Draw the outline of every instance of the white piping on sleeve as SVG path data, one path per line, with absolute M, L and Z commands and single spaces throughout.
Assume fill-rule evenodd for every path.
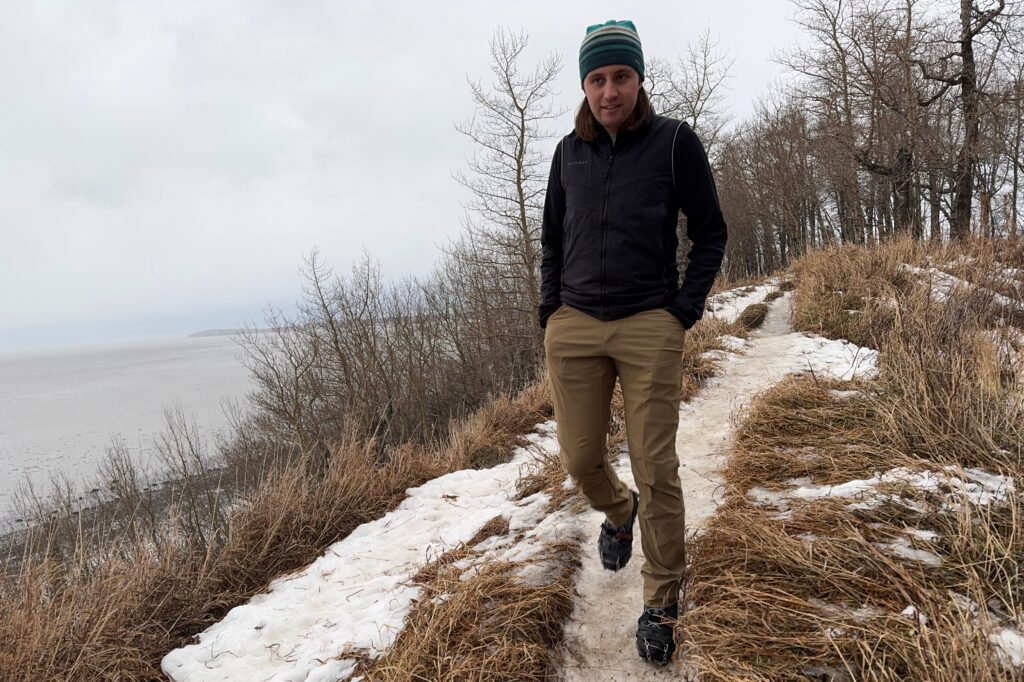
M 674 134 L 671 149 L 671 170 L 673 186 L 673 190 L 677 189 L 676 188 L 676 183 L 674 162 L 675 156 L 675 152 L 676 140 L 680 129 L 684 122 L 685 121 L 680 121 Z

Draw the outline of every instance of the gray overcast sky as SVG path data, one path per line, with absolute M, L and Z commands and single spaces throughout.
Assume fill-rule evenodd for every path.
M 315 245 L 336 272 L 346 273 L 365 247 L 390 277 L 428 273 L 440 256 L 438 248 L 459 231 L 465 193 L 451 178 L 472 149 L 452 126 L 474 113 L 465 77 L 489 81 L 488 41 L 497 26 L 525 29 L 531 37 L 526 66 L 555 50 L 563 56 L 558 101 L 567 108 L 579 103 L 577 49 L 587 24 L 628 17 L 636 23 L 646 55 L 673 59 L 707 26 L 734 58 L 729 105 L 742 118 L 779 76 L 772 51 L 790 46 L 798 36 L 788 0 L 733 0 L 727 3 L 622 2 L 529 0 L 426 3 L 421 1 L 223 2 L 22 2 L 0 1 L 0 351 L 173 335 L 261 320 L 266 303 L 289 308 L 300 292 L 300 259 Z M 567 113 L 561 133 L 572 127 Z

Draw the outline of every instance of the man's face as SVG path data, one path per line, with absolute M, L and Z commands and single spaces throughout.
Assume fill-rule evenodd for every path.
M 597 121 L 610 133 L 614 133 L 629 117 L 635 107 L 640 87 L 639 73 L 628 65 L 610 65 L 589 71 L 584 80 L 584 91 L 590 107 Z

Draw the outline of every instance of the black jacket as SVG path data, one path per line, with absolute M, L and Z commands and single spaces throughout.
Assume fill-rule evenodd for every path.
M 688 124 L 653 113 L 636 131 L 619 130 L 615 144 L 600 125 L 598 139 L 587 143 L 571 132 L 561 140 L 553 156 L 543 212 L 540 323 L 544 328 L 548 318 L 563 302 L 602 320 L 614 320 L 657 307 L 667 308 L 688 329 L 702 317 L 706 299 L 723 260 L 727 231 L 705 149 Z M 676 229 L 679 209 L 687 216 L 687 235 L 692 243 L 681 288 L 676 255 L 678 244 Z

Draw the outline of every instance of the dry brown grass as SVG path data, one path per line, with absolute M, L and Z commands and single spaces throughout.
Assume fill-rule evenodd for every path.
M 708 354 L 711 350 L 725 350 L 720 337 L 726 334 L 745 337 L 747 332 L 736 323 L 730 324 L 715 318 L 705 318 L 687 331 L 684 341 L 684 349 L 681 364 L 682 379 L 681 390 L 681 401 L 688 402 L 702 389 L 706 380 L 714 376 L 719 372 L 720 362 Z
M 752 330 L 760 326 L 764 321 L 768 312 L 768 305 L 764 302 L 746 306 L 737 318 L 736 322 L 742 327 L 747 330 Z
M 579 552 L 579 543 L 565 542 L 547 547 L 547 555 L 532 561 L 547 565 L 550 579 L 526 586 L 513 579 L 514 566 L 506 562 L 486 561 L 479 564 L 481 571 L 466 581 L 454 563 L 472 554 L 469 548 L 480 540 L 476 538 L 468 544 L 446 555 L 421 572 L 425 595 L 417 604 L 397 642 L 385 656 L 364 669 L 368 680 L 503 679 L 553 679 L 558 661 L 554 656 L 555 645 L 562 643 L 562 627 L 572 605 L 571 596 Z M 558 453 L 540 452 L 517 481 L 517 499 L 522 499 L 543 491 L 550 495 L 547 513 L 567 510 L 577 513 L 588 508 L 577 486 L 565 484 L 567 477 Z M 687 334 L 680 370 L 683 376 L 684 399 L 691 399 L 706 378 L 715 374 L 718 362 L 704 353 L 721 348 L 719 336 L 724 333 L 744 333 L 740 327 L 706 319 Z M 625 443 L 624 411 L 620 387 L 616 386 L 612 401 L 612 417 L 607 440 L 609 452 L 613 453 Z M 486 536 L 501 528 L 502 518 L 491 521 L 495 528 L 482 533 Z
M 348 446 L 335 452 L 334 465 L 322 481 L 311 481 L 301 466 L 284 470 L 259 490 L 249 506 L 233 515 L 230 536 L 218 555 L 200 555 L 184 538 L 168 536 L 153 548 L 141 545 L 123 548 L 127 559 L 110 558 L 88 571 L 84 565 L 27 564 L 18 580 L 5 583 L 2 598 L 8 617 L 0 627 L 7 645 L 0 654 L 0 668 L 5 680 L 159 679 L 159 662 L 164 653 L 223 616 L 228 609 L 262 589 L 271 578 L 309 562 L 323 546 L 394 503 L 403 488 L 414 481 L 408 461 L 401 457 L 384 467 L 376 467 L 367 450 Z
M 786 377 L 763 394 L 751 407 L 737 431 L 733 454 L 729 459 L 724 471 L 726 481 L 737 490 L 745 490 L 752 486 L 783 482 L 789 479 L 808 476 L 821 483 L 835 483 L 867 476 L 880 467 L 895 466 L 891 453 L 881 453 L 877 429 L 879 417 L 868 393 L 870 387 L 864 382 L 844 382 L 837 380 L 823 380 L 804 375 Z M 834 391 L 857 391 L 858 395 L 838 398 Z
M 466 468 L 488 468 L 508 460 L 511 444 L 522 445 L 521 435 L 531 430 L 539 422 L 551 418 L 553 411 L 550 394 L 550 386 L 546 380 L 539 380 L 513 396 L 501 395 L 494 398 L 462 422 L 453 425 L 446 448 L 442 451 L 449 461 L 447 467 L 451 470 Z
M 577 544 L 569 542 L 548 544 L 541 554 L 532 557 L 530 578 L 519 575 L 517 570 L 521 565 L 505 561 L 483 561 L 467 571 L 455 563 L 474 554 L 468 547 L 443 555 L 416 578 L 423 591 L 408 617 L 398 639 L 385 655 L 368 665 L 361 671 L 367 681 L 414 680 L 548 680 L 554 677 L 558 661 L 554 648 L 561 640 L 564 623 L 572 609 L 575 574 L 579 564 Z
M 223 543 L 196 544 L 173 520 L 144 539 L 111 543 L 104 556 L 82 555 L 71 561 L 27 561 L 19 574 L 0 583 L 0 604 L 6 612 L 0 630 L 5 645 L 0 652 L 0 678 L 12 680 L 94 680 L 163 679 L 158 667 L 163 656 L 263 589 L 272 579 L 305 566 L 358 525 L 386 514 L 404 499 L 406 489 L 458 468 L 490 466 L 505 460 L 535 423 L 552 416 L 548 384 L 540 380 L 513 397 L 499 396 L 451 428 L 448 442 L 432 446 L 408 444 L 384 449 L 387 458 L 380 462 L 381 444 L 352 437 L 332 444 L 328 453 L 299 458 L 268 476 L 230 517 Z M 495 679 L 493 670 L 515 670 L 515 680 L 551 670 L 551 644 L 560 639 L 560 623 L 570 606 L 571 571 L 578 549 L 570 544 L 548 547 L 555 577 L 549 584 L 523 586 L 510 577 L 510 566 L 493 565 L 465 585 L 466 593 L 450 604 L 480 609 L 478 625 L 466 629 L 462 649 L 448 648 L 431 628 L 457 616 L 459 611 L 425 613 L 410 625 L 425 647 L 441 644 L 434 657 L 423 649 L 400 665 L 410 665 L 397 679 L 436 678 L 439 664 L 454 678 Z M 689 400 L 715 371 L 716 362 L 703 354 L 719 346 L 718 335 L 743 331 L 715 320 L 706 320 L 689 331 L 682 360 L 683 400 Z M 525 477 L 520 490 L 545 490 L 553 494 L 552 509 L 565 505 L 582 508 L 578 491 L 563 488 L 564 473 L 556 459 L 550 458 Z M 617 389 L 609 438 L 610 449 L 624 443 L 621 393 Z M 448 574 L 424 572 L 419 578 L 439 589 L 456 589 Z M 507 532 L 507 520 L 495 519 L 481 531 L 490 535 Z M 374 675 L 387 675 L 394 659 L 374 668 Z M 501 653 L 490 659 L 487 654 L 497 640 Z M 457 552 L 444 558 L 454 562 Z
M 686 652 L 705 680 L 802 680 L 809 679 L 902 680 L 1003 680 L 1007 678 L 992 655 L 991 646 L 968 614 L 936 586 L 935 569 L 891 556 L 873 543 L 887 536 L 881 529 L 869 533 L 864 521 L 838 504 L 823 502 L 795 520 L 774 520 L 766 511 L 750 505 L 733 503 L 720 511 L 714 523 L 696 543 L 692 582 L 688 594 L 691 605 L 682 622 Z M 925 617 L 924 623 L 901 613 L 911 604 Z M 800 536 L 812 532 L 818 540 Z
M 517 499 L 521 500 L 540 492 L 548 492 L 550 499 L 546 509 L 549 514 L 568 505 L 576 513 L 586 508 L 586 502 L 579 488 L 569 479 L 561 462 L 559 453 L 540 452 L 529 464 L 517 482 Z
M 793 295 L 793 326 L 800 331 L 807 331 L 831 338 L 844 338 L 860 345 L 875 347 L 875 333 L 887 328 L 891 311 L 888 303 L 894 298 L 911 290 L 913 286 L 912 276 L 900 269 L 900 264 L 921 262 L 927 245 L 907 240 L 892 243 L 883 248 L 859 248 L 851 246 L 839 246 L 809 253 L 793 264 L 792 270 L 798 282 Z
M 999 664 L 983 624 L 1024 623 L 1024 505 L 1019 491 L 998 504 L 943 508 L 941 495 L 893 483 L 884 492 L 909 498 L 908 504 L 887 502 L 870 509 L 851 508 L 844 499 L 790 500 L 785 511 L 758 506 L 747 493 L 753 486 L 786 489 L 788 479 L 805 478 L 817 484 L 835 484 L 899 467 L 935 470 L 945 466 L 978 467 L 1013 477 L 1018 491 L 1024 483 L 1024 390 L 1013 352 L 1000 351 L 999 337 L 1014 320 L 984 292 L 957 290 L 949 301 L 937 302 L 924 285 L 899 267 L 904 262 L 919 264 L 955 262 L 966 254 L 974 259 L 973 281 L 985 283 L 995 247 L 982 243 L 943 247 L 899 242 L 871 249 L 844 248 L 806 255 L 797 264 L 796 315 L 800 328 L 834 338 L 847 338 L 880 349 L 878 378 L 846 383 L 806 376 L 787 378 L 754 400 L 739 430 L 726 470 L 728 498 L 694 546 L 688 592 L 690 608 L 681 625 L 689 654 L 705 680 L 853 679 L 858 680 L 1006 680 L 1015 676 Z M 939 567 L 896 556 L 883 545 L 898 540 L 942 558 Z M 933 542 L 905 533 L 908 527 L 939 533 Z M 1003 264 L 1019 263 L 1019 250 L 1001 248 Z M 922 622 L 901 613 L 911 603 L 926 618 Z M 965 605 L 967 598 L 982 606 L 977 614 Z
M 988 288 L 976 287 L 970 291 L 959 290 L 956 297 L 962 306 L 977 308 L 973 316 L 983 315 L 986 327 L 1008 323 L 1021 326 L 1023 314 L 993 301 L 992 290 L 1020 297 L 1021 279 L 1013 280 L 1002 273 L 1002 266 L 1019 267 L 1024 258 L 1024 241 L 996 243 L 985 239 L 973 239 L 963 243 L 933 243 L 901 238 L 876 247 L 840 246 L 807 253 L 790 268 L 800 286 L 794 285 L 794 327 L 799 330 L 812 332 L 831 338 L 845 338 L 861 345 L 879 347 L 881 336 L 889 330 L 896 308 L 891 304 L 916 290 L 926 292 L 935 288 L 903 268 L 904 264 L 923 268 L 934 267 Z
M 0 623 L 0 678 L 7 680 L 96 680 L 163 679 L 158 666 L 163 656 L 224 616 L 227 611 L 261 591 L 275 577 L 306 566 L 329 546 L 359 526 L 394 509 L 405 498 L 405 490 L 452 470 L 506 460 L 521 442 L 521 434 L 551 413 L 545 386 L 533 386 L 512 399 L 500 395 L 476 414 L 453 427 L 449 444 L 432 448 L 410 444 L 390 449 L 386 462 L 378 462 L 379 444 L 353 439 L 333 444 L 326 461 L 313 467 L 306 457 L 268 477 L 240 509 L 232 513 L 226 541 L 215 550 L 201 551 L 171 523 L 152 543 L 143 541 L 112 547 L 105 558 L 83 557 L 77 562 L 29 562 L 18 575 L 0 583 L 0 604 L 6 616 Z

